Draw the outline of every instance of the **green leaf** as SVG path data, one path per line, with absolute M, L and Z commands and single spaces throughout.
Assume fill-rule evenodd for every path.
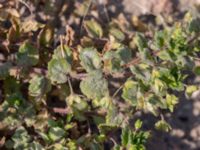
M 156 95 L 152 94 L 149 94 L 145 99 L 143 103 L 144 107 L 143 109 L 152 113 L 156 116 L 158 116 L 159 113 L 158 110 L 159 107 L 162 107 L 161 98 Z
M 69 150 L 77 150 L 78 148 L 78 147 L 75 141 L 69 140 L 68 144 L 67 142 L 67 148 L 68 146 Z
M 187 37 L 183 29 L 184 28 L 181 28 L 180 24 L 177 24 L 174 28 L 173 26 L 173 30 L 171 34 L 171 38 L 169 42 L 169 45 L 171 50 L 174 54 L 178 56 L 182 55 L 186 55 L 187 53 L 185 52 L 189 49 L 188 48 L 186 44 L 187 39 L 186 39 Z
M 147 42 L 143 34 L 139 33 L 137 33 L 134 39 L 135 43 L 141 53 L 142 52 L 144 51 L 144 48 L 145 50 L 148 46 Z
M 139 33 L 137 33 L 134 39 L 134 41 L 135 43 L 138 48 L 141 59 L 142 57 L 143 62 L 146 62 L 146 60 L 149 64 L 150 62 L 148 61 L 152 61 L 153 59 L 152 54 L 151 54 L 149 49 L 148 48 L 148 44 L 143 34 Z
M 75 94 L 71 94 L 66 100 L 67 104 L 72 111 L 75 118 L 79 120 L 80 121 L 84 121 L 86 119 L 83 112 L 87 110 L 88 110 L 89 107 L 87 102 L 85 98 L 81 98 L 81 97 Z
M 113 150 L 120 150 L 121 149 L 119 145 L 114 145 Z
M 188 97 L 191 97 L 193 93 L 194 92 L 198 90 L 198 86 L 194 85 L 188 85 L 186 88 L 186 93 Z
M 184 90 L 183 80 L 184 80 L 186 76 L 183 74 L 181 72 L 180 67 L 179 69 L 176 65 L 175 67 L 169 69 L 165 68 L 160 68 L 159 72 L 160 72 L 161 75 L 159 79 L 163 81 L 168 87 L 175 90 L 180 91 Z
M 21 94 L 19 93 L 14 93 L 10 96 L 9 96 L 7 100 L 10 106 L 13 106 L 17 108 L 21 105 L 22 105 L 24 99 L 23 98 Z
M 120 64 L 123 65 L 129 62 L 132 58 L 132 53 L 130 49 L 124 46 L 120 46 L 122 47 L 118 48 L 116 52 L 117 56 L 120 60 Z
M 189 27 L 188 28 L 190 32 L 194 32 L 199 33 L 200 31 L 200 25 L 199 27 L 200 22 L 200 18 L 194 18 L 194 20 L 193 18 L 189 24 Z
M 29 141 L 30 143 L 31 138 L 28 134 L 28 133 L 25 129 L 24 127 L 21 127 L 17 128 L 17 129 L 11 139 L 14 143 L 14 144 L 13 148 L 16 149 L 22 149 L 27 148 Z
M 169 51 L 167 50 L 161 50 L 158 55 L 158 57 L 162 60 L 167 60 L 171 61 L 172 59 L 172 58 Z
M 142 149 L 142 150 L 144 149 L 144 145 L 147 141 L 148 137 L 149 139 L 150 133 L 147 131 L 142 131 L 132 132 L 130 129 L 129 134 L 129 145 L 132 146 L 133 146 L 137 149 Z
M 137 79 L 139 79 L 144 80 L 148 82 L 150 80 L 151 74 L 151 69 L 149 65 L 147 64 L 137 64 L 139 65 L 134 65 L 130 66 L 130 69 L 133 74 L 134 74 Z
M 118 41 L 123 41 L 125 39 L 125 35 L 121 30 L 114 27 L 115 28 L 112 28 L 109 30 L 110 34 L 114 36 Z
M 87 31 L 90 36 L 90 37 L 95 38 L 101 38 L 103 35 L 103 31 L 101 26 L 100 25 L 100 24 L 93 20 L 89 20 L 84 22 L 85 23 L 85 27 Z
M 70 48 L 66 45 L 59 45 L 54 51 L 53 58 L 56 59 L 60 59 L 65 58 L 67 61 L 68 62 L 71 64 L 72 64 L 72 52 Z
M 100 106 L 106 109 L 108 109 L 112 107 L 113 107 L 113 105 L 112 98 L 108 96 L 105 96 L 107 97 L 103 97 L 100 101 L 95 102 L 97 101 L 94 102 L 98 103 L 94 105 Z
M 106 122 L 107 124 L 115 126 L 118 126 L 122 124 L 124 119 L 124 115 L 118 111 L 117 107 L 115 105 L 111 105 L 110 108 L 107 109 Z
M 7 149 L 11 149 L 15 146 L 14 145 L 13 141 L 9 140 L 7 140 L 4 145 Z
M 90 5 L 91 1 L 89 0 L 85 0 L 80 4 L 82 5 L 78 6 L 78 9 L 75 9 L 74 12 L 77 16 L 82 17 L 86 16 L 84 15 L 87 14 L 89 5 Z
M 157 33 L 156 31 L 155 38 L 155 44 L 158 48 L 162 48 L 164 46 L 166 38 L 166 33 L 163 31 L 158 31 Z
M 50 118 L 48 120 L 48 126 L 51 127 L 55 127 L 59 126 L 59 122 L 54 120 Z
M 30 81 L 30 84 L 28 90 L 29 88 L 29 94 L 32 96 L 36 97 L 41 96 L 45 94 L 51 90 L 51 85 L 49 80 L 43 76 L 38 75 L 34 76 Z
M 57 141 L 64 137 L 66 133 L 65 130 L 59 127 L 51 127 L 48 133 L 50 139 L 55 142 L 56 141 Z
M 20 88 L 21 86 L 18 80 L 17 80 L 13 77 L 9 76 L 11 77 L 7 77 L 4 81 L 3 87 L 5 94 L 6 92 L 5 96 L 8 97 L 11 95 L 13 95 L 13 93 L 20 93 Z
M 111 72 L 117 72 L 122 70 L 121 63 L 120 57 L 119 59 L 117 52 L 116 54 L 116 51 L 107 51 L 104 55 L 103 57 L 104 61 L 104 67 Z
M 172 113 L 174 109 L 174 106 L 178 103 L 178 99 L 175 95 L 171 94 L 167 94 L 166 96 L 166 100 L 167 106 Z
M 92 117 L 94 122 L 97 126 L 101 124 L 105 123 L 105 118 L 101 116 L 95 116 L 95 115 Z
M 104 55 L 103 57 L 104 63 L 105 68 L 109 70 L 111 72 L 115 72 L 122 71 L 122 66 L 127 63 L 132 59 L 132 52 L 128 47 L 124 46 L 119 46 L 121 47 L 118 47 L 116 51 L 107 51 Z
M 81 98 L 80 96 L 73 94 L 71 94 L 67 99 L 67 104 L 71 107 L 78 109 L 76 110 L 82 111 L 87 109 L 88 105 L 86 100 Z
M 171 126 L 165 121 L 163 120 L 159 120 L 161 121 L 156 122 L 155 127 L 156 129 L 161 130 L 167 132 L 170 130 L 171 130 Z
M 200 74 L 200 66 L 196 66 L 193 71 L 194 71 L 195 74 L 199 76 Z
M 55 143 L 53 147 L 53 150 L 65 150 L 67 148 L 63 145 L 61 144 L 63 143 Z
M 80 52 L 80 53 L 79 57 L 81 61 L 81 65 L 85 68 L 87 72 L 94 71 L 92 70 L 100 69 L 102 65 L 101 59 L 98 54 L 96 50 L 97 49 L 91 48 L 86 48 L 84 49 Z
M 36 65 L 39 61 L 39 54 L 38 49 L 37 49 L 28 42 L 24 42 L 20 47 L 18 52 L 17 55 L 17 64 L 19 65 L 29 67 L 27 66 L 32 66 Z
M 137 104 L 137 97 L 138 87 L 138 83 L 134 81 L 130 80 L 126 81 L 126 82 L 124 86 L 122 96 L 125 100 L 129 102 L 134 106 L 138 105 Z
M 181 56 L 178 56 L 176 62 L 175 60 L 176 65 L 186 69 L 188 70 L 192 70 L 195 65 L 195 62 L 194 62 L 192 57 L 183 56 L 179 55 Z
M 50 25 L 46 25 L 42 30 L 39 35 L 38 37 L 38 41 L 39 45 L 45 47 L 49 47 L 52 43 L 54 36 L 54 30 Z
M 29 150 L 44 150 L 44 149 L 40 143 L 33 141 L 35 142 L 30 143 L 28 147 Z
M 126 146 L 128 144 L 129 140 L 129 134 L 130 130 L 127 128 L 123 128 L 122 131 L 121 138 L 122 142 L 121 142 L 123 146 Z
M 143 123 L 139 118 L 137 121 L 136 119 L 135 125 L 134 123 L 135 126 L 136 131 L 137 130 L 141 128 Z
M 2 64 L 0 64 L 0 79 L 4 79 L 9 76 L 9 70 L 11 69 L 12 65 L 10 62 L 6 62 Z
M 165 83 L 166 82 L 164 82 L 161 80 L 157 78 L 155 80 L 154 78 L 154 83 L 152 87 L 153 91 L 157 94 L 161 94 L 166 91 L 167 87 Z
M 131 129 L 127 128 L 123 128 L 122 131 L 121 137 L 122 141 L 121 144 L 122 142 L 122 146 L 128 148 L 126 149 L 137 150 L 144 150 L 145 148 L 145 146 L 144 145 L 149 137 L 149 132 L 145 131 L 147 132 L 141 131 L 137 131 L 133 132 Z
M 105 96 L 107 96 L 109 92 L 108 91 L 108 85 L 107 80 L 103 78 L 103 75 L 101 71 L 99 70 L 95 70 L 97 71 L 92 71 L 94 72 L 89 73 L 88 77 L 87 77 L 83 80 L 82 80 L 80 84 L 80 88 L 83 94 L 87 96 L 90 99 L 95 99 L 99 100 Z
M 51 60 L 48 64 L 48 75 L 50 79 L 53 83 L 59 83 L 57 84 L 65 83 L 67 80 L 67 75 L 71 70 L 71 66 L 67 61 L 66 59 L 62 58 L 60 59 L 51 59 Z
M 100 131 L 100 133 L 107 134 L 108 132 L 118 128 L 117 126 L 112 124 L 103 123 L 98 126 L 98 127 Z
M 48 135 L 42 132 L 37 132 L 40 138 L 42 138 L 42 141 L 43 139 L 46 143 L 50 143 L 50 139 L 49 139 Z

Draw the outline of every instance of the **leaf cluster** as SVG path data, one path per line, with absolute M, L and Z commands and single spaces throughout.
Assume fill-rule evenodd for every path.
M 187 85 L 186 79 L 191 74 L 199 75 L 200 68 L 196 62 L 198 58 L 200 43 L 199 39 L 200 31 L 198 24 L 200 23 L 199 18 L 192 18 L 187 14 L 184 21 L 176 23 L 171 26 L 166 27 L 162 30 L 158 29 L 152 30 L 148 29 L 152 36 L 148 36 L 142 32 L 133 31 L 130 25 L 119 23 L 114 19 L 107 24 L 100 23 L 96 18 L 83 20 L 83 34 L 79 35 L 72 27 L 66 26 L 66 33 L 59 35 L 54 32 L 58 29 L 49 23 L 43 24 L 35 20 L 25 20 L 20 16 L 14 15 L 13 11 L 6 9 L 1 11 L 4 15 L 0 15 L 0 23 L 7 21 L 11 22 L 11 26 L 6 28 L 0 24 L 0 40 L 9 43 L 1 47 L 3 52 L 0 52 L 5 59 L 0 60 L 0 81 L 1 93 L 3 98 L 0 105 L 0 119 L 1 121 L 0 130 L 5 132 L 4 136 L 6 139 L 3 147 L 10 149 L 35 149 L 39 150 L 48 149 L 64 150 L 89 149 L 100 150 L 105 148 L 105 143 L 112 142 L 110 149 L 144 150 L 146 142 L 150 136 L 150 132 L 143 130 L 142 121 L 138 119 L 135 123 L 133 128 L 130 121 L 136 112 L 141 111 L 145 113 L 151 113 L 158 118 L 162 118 L 155 123 L 155 128 L 160 130 L 169 131 L 171 128 L 162 115 L 163 110 L 173 112 L 179 100 L 177 92 L 185 92 L 189 98 L 194 91 L 198 90 L 198 87 L 194 85 Z M 85 0 L 79 9 L 75 9 L 71 15 L 76 19 L 80 19 L 81 15 L 91 2 Z M 55 11 L 49 4 L 45 10 L 46 11 L 50 10 Z M 115 137 L 121 138 L 115 141 Z M 122 83 L 120 77 L 124 79 Z M 8 136 L 7 133 L 13 133 Z

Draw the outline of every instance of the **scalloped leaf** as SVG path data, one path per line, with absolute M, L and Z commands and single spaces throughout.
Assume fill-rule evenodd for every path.
M 72 58 L 72 52 L 70 48 L 66 45 L 59 45 L 54 51 L 53 58 L 56 59 L 60 59 L 64 58 L 71 64 L 73 59 Z
M 122 98 L 129 102 L 134 106 L 137 106 L 137 97 L 138 87 L 138 83 L 134 81 L 130 80 L 126 81 L 126 82 L 123 89 Z
M 109 32 L 109 33 L 115 37 L 118 41 L 123 41 L 125 39 L 125 35 L 121 30 L 114 27 L 110 29 Z
M 83 22 L 85 23 L 85 27 L 90 37 L 95 38 L 101 38 L 103 35 L 103 30 L 100 24 L 98 23 L 94 20 L 90 20 Z
M 171 126 L 164 120 L 159 120 L 161 121 L 156 122 L 155 127 L 156 129 L 161 130 L 167 132 L 170 130 L 171 130 Z
M 103 58 L 104 62 L 104 67 L 111 72 L 117 72 L 122 70 L 120 63 L 120 60 L 117 56 L 117 55 L 115 51 L 108 51 L 104 54 Z
M 122 71 L 122 66 L 127 63 L 132 59 L 132 51 L 128 48 L 124 46 L 120 46 L 116 51 L 108 51 L 104 54 L 103 58 L 104 62 L 104 67 L 110 71 L 111 72 L 115 72 Z
M 118 126 L 122 124 L 124 119 L 124 118 L 123 114 L 118 111 L 116 106 L 115 105 L 111 105 L 109 106 L 111 107 L 107 108 L 106 123 L 112 125 Z
M 155 39 L 155 44 L 158 48 L 162 48 L 166 42 L 167 33 L 164 31 L 157 31 L 155 34 L 154 41 Z
M 136 46 L 138 47 L 140 58 L 142 58 L 143 62 L 146 62 L 151 63 L 151 62 L 153 59 L 152 55 L 149 49 L 148 50 L 148 45 L 147 41 L 144 36 L 143 34 L 139 33 L 137 33 L 134 39 Z
M 117 56 L 120 60 L 120 64 L 123 65 L 127 63 L 131 60 L 132 56 L 132 53 L 130 49 L 124 46 L 120 46 L 122 47 L 118 48 L 116 52 Z
M 28 148 L 28 145 L 31 139 L 30 135 L 28 135 L 28 133 L 25 128 L 21 126 L 22 127 L 18 127 L 15 132 L 13 136 L 12 137 L 10 142 L 13 143 L 10 145 L 13 145 L 12 148 L 17 149 L 23 149 Z
M 83 94 L 87 96 L 90 99 L 95 99 L 99 100 L 105 96 L 107 96 L 109 92 L 108 89 L 108 83 L 106 79 L 102 77 L 104 76 L 103 75 L 101 71 L 99 70 L 95 70 L 97 71 L 94 71 L 90 73 L 89 73 L 88 77 L 87 77 L 83 80 L 82 80 L 80 84 L 80 88 Z
M 96 50 L 97 49 L 91 48 L 87 48 L 83 49 L 80 53 L 79 57 L 81 61 L 81 64 L 87 72 L 94 71 L 92 70 L 100 69 L 102 65 L 101 59 L 98 54 Z
M 168 108 L 172 113 L 173 111 L 175 106 L 178 102 L 178 98 L 174 95 L 172 94 L 167 94 L 166 97 L 166 103 Z
M 88 105 L 86 99 L 84 99 L 77 95 L 73 94 L 72 94 L 68 97 L 67 98 L 67 104 L 71 107 L 75 108 L 80 111 L 83 111 L 87 109 Z
M 38 44 L 41 46 L 45 47 L 49 47 L 52 43 L 54 35 L 54 28 L 53 28 L 49 25 L 47 24 L 41 31 L 38 37 Z
M 142 127 L 143 123 L 140 119 L 137 119 L 135 123 L 134 124 L 136 130 L 140 129 Z
M 17 64 L 21 66 L 26 66 L 24 67 L 32 66 L 36 65 L 39 61 L 39 53 L 38 49 L 33 46 L 28 42 L 24 42 L 20 47 L 18 52 L 17 55 Z
M 66 101 L 69 107 L 72 111 L 73 113 L 75 118 L 79 120 L 84 120 L 86 119 L 83 112 L 87 110 L 88 110 L 89 107 L 87 102 L 85 98 L 81 98 L 81 97 L 75 94 L 72 94 L 68 97 L 67 97 Z
M 49 80 L 43 76 L 42 76 L 36 75 L 38 76 L 34 76 L 30 81 L 30 84 L 28 90 L 29 88 L 29 94 L 32 96 L 36 97 L 41 96 L 45 94 L 51 90 L 51 84 Z
M 49 63 L 48 64 L 48 75 L 50 79 L 53 83 L 59 83 L 57 84 L 65 83 L 67 80 L 67 74 L 70 73 L 71 69 L 71 65 L 68 63 L 66 59 L 62 58 L 60 59 L 51 59 Z
M 139 65 L 134 65 L 130 66 L 130 69 L 132 73 L 136 76 L 136 78 L 147 81 L 149 81 L 151 76 L 151 67 L 149 65 L 145 64 L 137 64 Z
M 48 133 L 49 138 L 53 141 L 54 141 L 54 142 L 59 140 L 64 137 L 66 133 L 65 130 L 59 127 L 51 127 Z
M 127 129 L 129 128 L 124 128 L 123 127 L 121 136 L 122 142 L 121 140 L 122 145 L 126 146 L 128 144 L 129 140 L 129 136 L 130 132 L 129 134 L 130 130 Z
M 139 33 L 137 33 L 134 39 L 135 43 L 141 53 L 142 52 L 144 51 L 144 48 L 145 50 L 148 46 L 147 42 L 143 34 Z

